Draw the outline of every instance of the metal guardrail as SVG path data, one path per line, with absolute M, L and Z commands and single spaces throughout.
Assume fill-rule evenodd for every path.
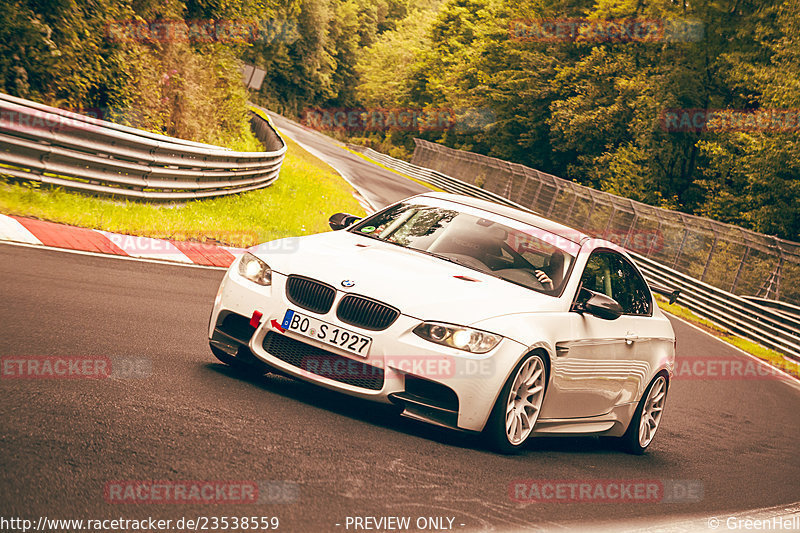
M 696 313 L 740 336 L 782 353 L 796 361 L 800 361 L 800 318 L 791 315 L 733 294 L 686 275 L 636 253 L 631 253 L 650 284 L 682 289 L 679 303 Z M 435 186 L 446 191 L 480 198 L 529 211 L 531 210 L 508 199 L 434 170 L 414 165 L 367 148 L 350 145 L 352 149 L 392 169 Z
M 788 315 L 717 288 L 691 277 L 687 276 L 638 254 L 631 254 L 650 283 L 682 289 L 678 302 L 683 306 L 740 336 L 777 351 L 795 360 L 800 362 L 800 319 Z
M 448 192 L 458 193 L 486 200 L 527 211 L 531 211 L 530 209 L 507 199 L 507 198 L 456 179 L 435 170 L 417 166 L 365 147 L 351 144 L 347 147 L 358 152 L 369 158 L 382 164 L 389 168 L 430 184 Z
M 219 196 L 244 192 L 271 185 L 277 178 L 287 145 L 265 118 L 251 111 L 251 123 L 257 136 L 270 152 L 238 152 L 212 145 L 193 142 L 148 132 L 62 110 L 0 93 L 0 174 L 90 193 L 149 200 L 184 200 Z
M 793 318 L 800 320 L 800 307 L 789 303 L 776 300 L 772 300 L 758 297 L 748 296 L 742 296 L 744 299 L 757 304 L 774 310 L 784 315 L 788 315 Z

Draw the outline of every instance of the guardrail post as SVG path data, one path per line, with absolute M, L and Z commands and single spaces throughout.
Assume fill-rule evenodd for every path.
M 782 272 L 784 261 L 783 253 L 781 249 L 780 251 L 781 255 L 777 269 L 777 274 L 775 294 L 775 300 L 778 300 L 780 297 L 780 290 L 782 278 Z
M 714 233 L 714 239 L 712 243 L 712 246 L 708 253 L 707 259 L 701 277 L 699 278 L 701 281 L 705 281 L 710 264 L 717 244 L 718 236 L 716 231 L 712 226 L 712 230 Z
M 564 220 L 571 220 L 572 215 L 574 207 L 577 201 L 578 196 L 577 194 L 573 194 L 573 199 L 570 205 L 570 207 L 567 215 Z
M 762 291 L 764 291 L 764 298 L 769 299 L 774 285 L 775 287 L 775 300 L 779 299 L 780 285 L 780 280 L 782 272 L 783 260 L 782 252 L 778 263 L 764 282 L 756 295 L 761 296 Z
M 591 205 L 588 211 L 586 219 L 583 225 L 590 232 L 589 224 L 595 211 L 596 201 L 593 193 L 590 190 Z M 597 236 L 596 231 L 593 236 Z
M 616 205 L 612 205 L 612 212 L 607 223 L 602 235 L 603 235 L 603 239 L 609 233 L 613 220 L 616 215 L 617 211 Z
M 550 217 L 555 207 L 556 202 L 559 195 L 561 191 L 561 187 L 559 183 L 554 183 L 556 189 L 546 214 L 545 216 Z
M 677 268 L 678 261 L 683 251 L 689 232 L 688 226 L 684 224 L 684 234 L 680 245 L 673 262 L 673 268 Z
M 538 204 L 541 191 L 543 187 L 543 182 L 537 173 L 536 180 L 538 186 L 532 200 L 531 207 L 535 208 Z M 533 179 L 530 172 L 526 170 L 525 173 L 526 180 L 530 181 Z
M 632 221 L 627 230 L 622 246 L 627 248 L 630 241 L 631 234 L 635 230 L 636 224 L 638 220 L 638 212 L 635 205 L 631 203 L 634 215 Z
M 741 261 L 732 285 L 730 292 L 735 294 L 735 290 L 738 284 L 739 279 L 745 263 L 749 255 L 750 249 L 751 249 L 749 245 L 747 245 L 746 249 Z
M 655 244 L 656 239 L 651 239 L 650 244 L 646 253 L 645 256 L 649 258 L 651 255 L 653 247 Z M 658 235 L 660 236 L 661 234 L 662 221 L 659 217 L 659 222 L 656 230 Z

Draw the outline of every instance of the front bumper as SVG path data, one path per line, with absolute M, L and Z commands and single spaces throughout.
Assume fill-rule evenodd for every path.
M 215 300 L 208 331 L 211 346 L 244 359 L 251 356 L 282 373 L 358 397 L 384 403 L 396 403 L 404 406 L 404 414 L 436 424 L 471 431 L 482 431 L 497 396 L 513 367 L 525 351 L 525 346 L 507 338 L 488 354 L 472 354 L 432 343 L 411 332 L 423 320 L 401 314 L 391 326 L 381 331 L 371 331 L 341 322 L 336 315 L 336 307 L 347 291 L 337 290 L 333 305 L 327 314 L 317 314 L 291 303 L 285 296 L 286 276 L 273 271 L 272 286 L 261 286 L 239 276 L 236 262 L 225 275 Z M 372 345 L 366 357 L 360 357 L 323 342 L 289 331 L 283 331 L 272 322 L 280 324 L 288 308 L 372 338 Z M 254 312 L 261 313 L 260 321 L 249 324 Z

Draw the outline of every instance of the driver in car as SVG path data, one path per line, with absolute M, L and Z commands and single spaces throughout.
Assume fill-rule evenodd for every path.
M 543 269 L 538 269 L 534 271 L 534 274 L 539 281 L 545 288 L 545 290 L 552 290 L 560 283 L 563 278 L 564 263 L 565 261 L 563 253 L 557 250 L 551 254 L 547 267 L 546 266 L 547 272 Z
M 553 286 L 552 279 L 542 270 L 536 269 L 534 273 L 536 277 L 543 286 L 545 286 L 546 290 L 552 290 Z

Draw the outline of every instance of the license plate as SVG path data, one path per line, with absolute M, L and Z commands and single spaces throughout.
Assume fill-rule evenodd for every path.
M 332 345 L 362 357 L 367 357 L 372 342 L 371 338 L 323 321 L 299 313 L 289 308 L 286 313 L 281 324 L 283 329 Z

